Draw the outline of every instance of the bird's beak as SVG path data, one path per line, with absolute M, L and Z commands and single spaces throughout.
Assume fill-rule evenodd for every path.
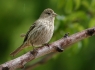
M 56 16 L 58 15 L 55 13 L 53 13 L 54 18 Z

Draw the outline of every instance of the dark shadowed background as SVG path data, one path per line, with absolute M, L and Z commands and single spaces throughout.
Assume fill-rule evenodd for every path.
M 21 34 L 27 32 L 30 26 L 40 15 L 43 10 L 47 8 L 51 8 L 59 15 L 56 17 L 55 24 L 55 30 L 54 35 L 51 40 L 50 42 L 56 41 L 57 40 L 61 38 L 64 34 L 69 32 L 70 34 L 70 35 L 83 30 L 87 28 L 94 27 L 95 25 L 95 0 L 0 0 L 0 64 L 17 57 L 23 54 L 32 49 L 31 47 L 27 48 L 22 51 L 17 55 L 14 57 L 10 56 L 9 54 L 18 47 L 22 44 L 23 38 L 20 37 Z M 62 53 L 55 54 L 51 59 L 44 64 L 37 67 L 33 70 L 95 70 L 95 36 L 93 36 L 93 37 L 85 39 L 75 44 L 68 48 Z M 31 62 L 26 65 L 28 65 L 32 63 L 32 60 Z M 36 61 L 37 60 L 33 61 L 36 62 Z

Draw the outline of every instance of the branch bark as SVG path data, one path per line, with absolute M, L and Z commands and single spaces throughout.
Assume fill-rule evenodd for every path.
M 44 64 L 45 63 L 50 59 L 51 59 L 54 54 L 57 54 L 55 52 L 53 53 L 51 53 L 45 56 L 45 57 L 38 61 L 33 64 L 29 65 L 24 68 L 24 70 L 32 70 L 38 66 Z
M 57 51 L 62 52 L 62 50 L 66 48 L 74 43 L 75 43 L 85 38 L 95 35 L 95 26 L 94 28 L 90 28 L 85 30 L 72 35 L 71 36 L 62 38 L 52 43 L 48 46 L 43 46 L 36 49 L 36 52 L 31 51 L 33 52 L 28 52 L 25 54 L 19 57 L 9 61 L 5 63 L 0 65 L 0 70 L 14 70 L 23 66 L 30 61 L 34 60 L 35 59 L 50 53 L 55 52 L 59 52 Z

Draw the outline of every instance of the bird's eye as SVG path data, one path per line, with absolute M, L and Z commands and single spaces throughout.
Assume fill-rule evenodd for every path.
M 50 15 L 52 13 L 47 12 L 46 14 Z

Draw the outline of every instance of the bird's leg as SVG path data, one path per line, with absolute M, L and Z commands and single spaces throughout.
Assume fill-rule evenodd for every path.
M 32 43 L 33 51 L 30 51 L 30 53 L 34 55 L 34 58 L 36 56 L 38 52 L 37 51 L 33 45 Z
M 33 51 L 35 51 L 35 47 L 33 45 L 32 43 Z

